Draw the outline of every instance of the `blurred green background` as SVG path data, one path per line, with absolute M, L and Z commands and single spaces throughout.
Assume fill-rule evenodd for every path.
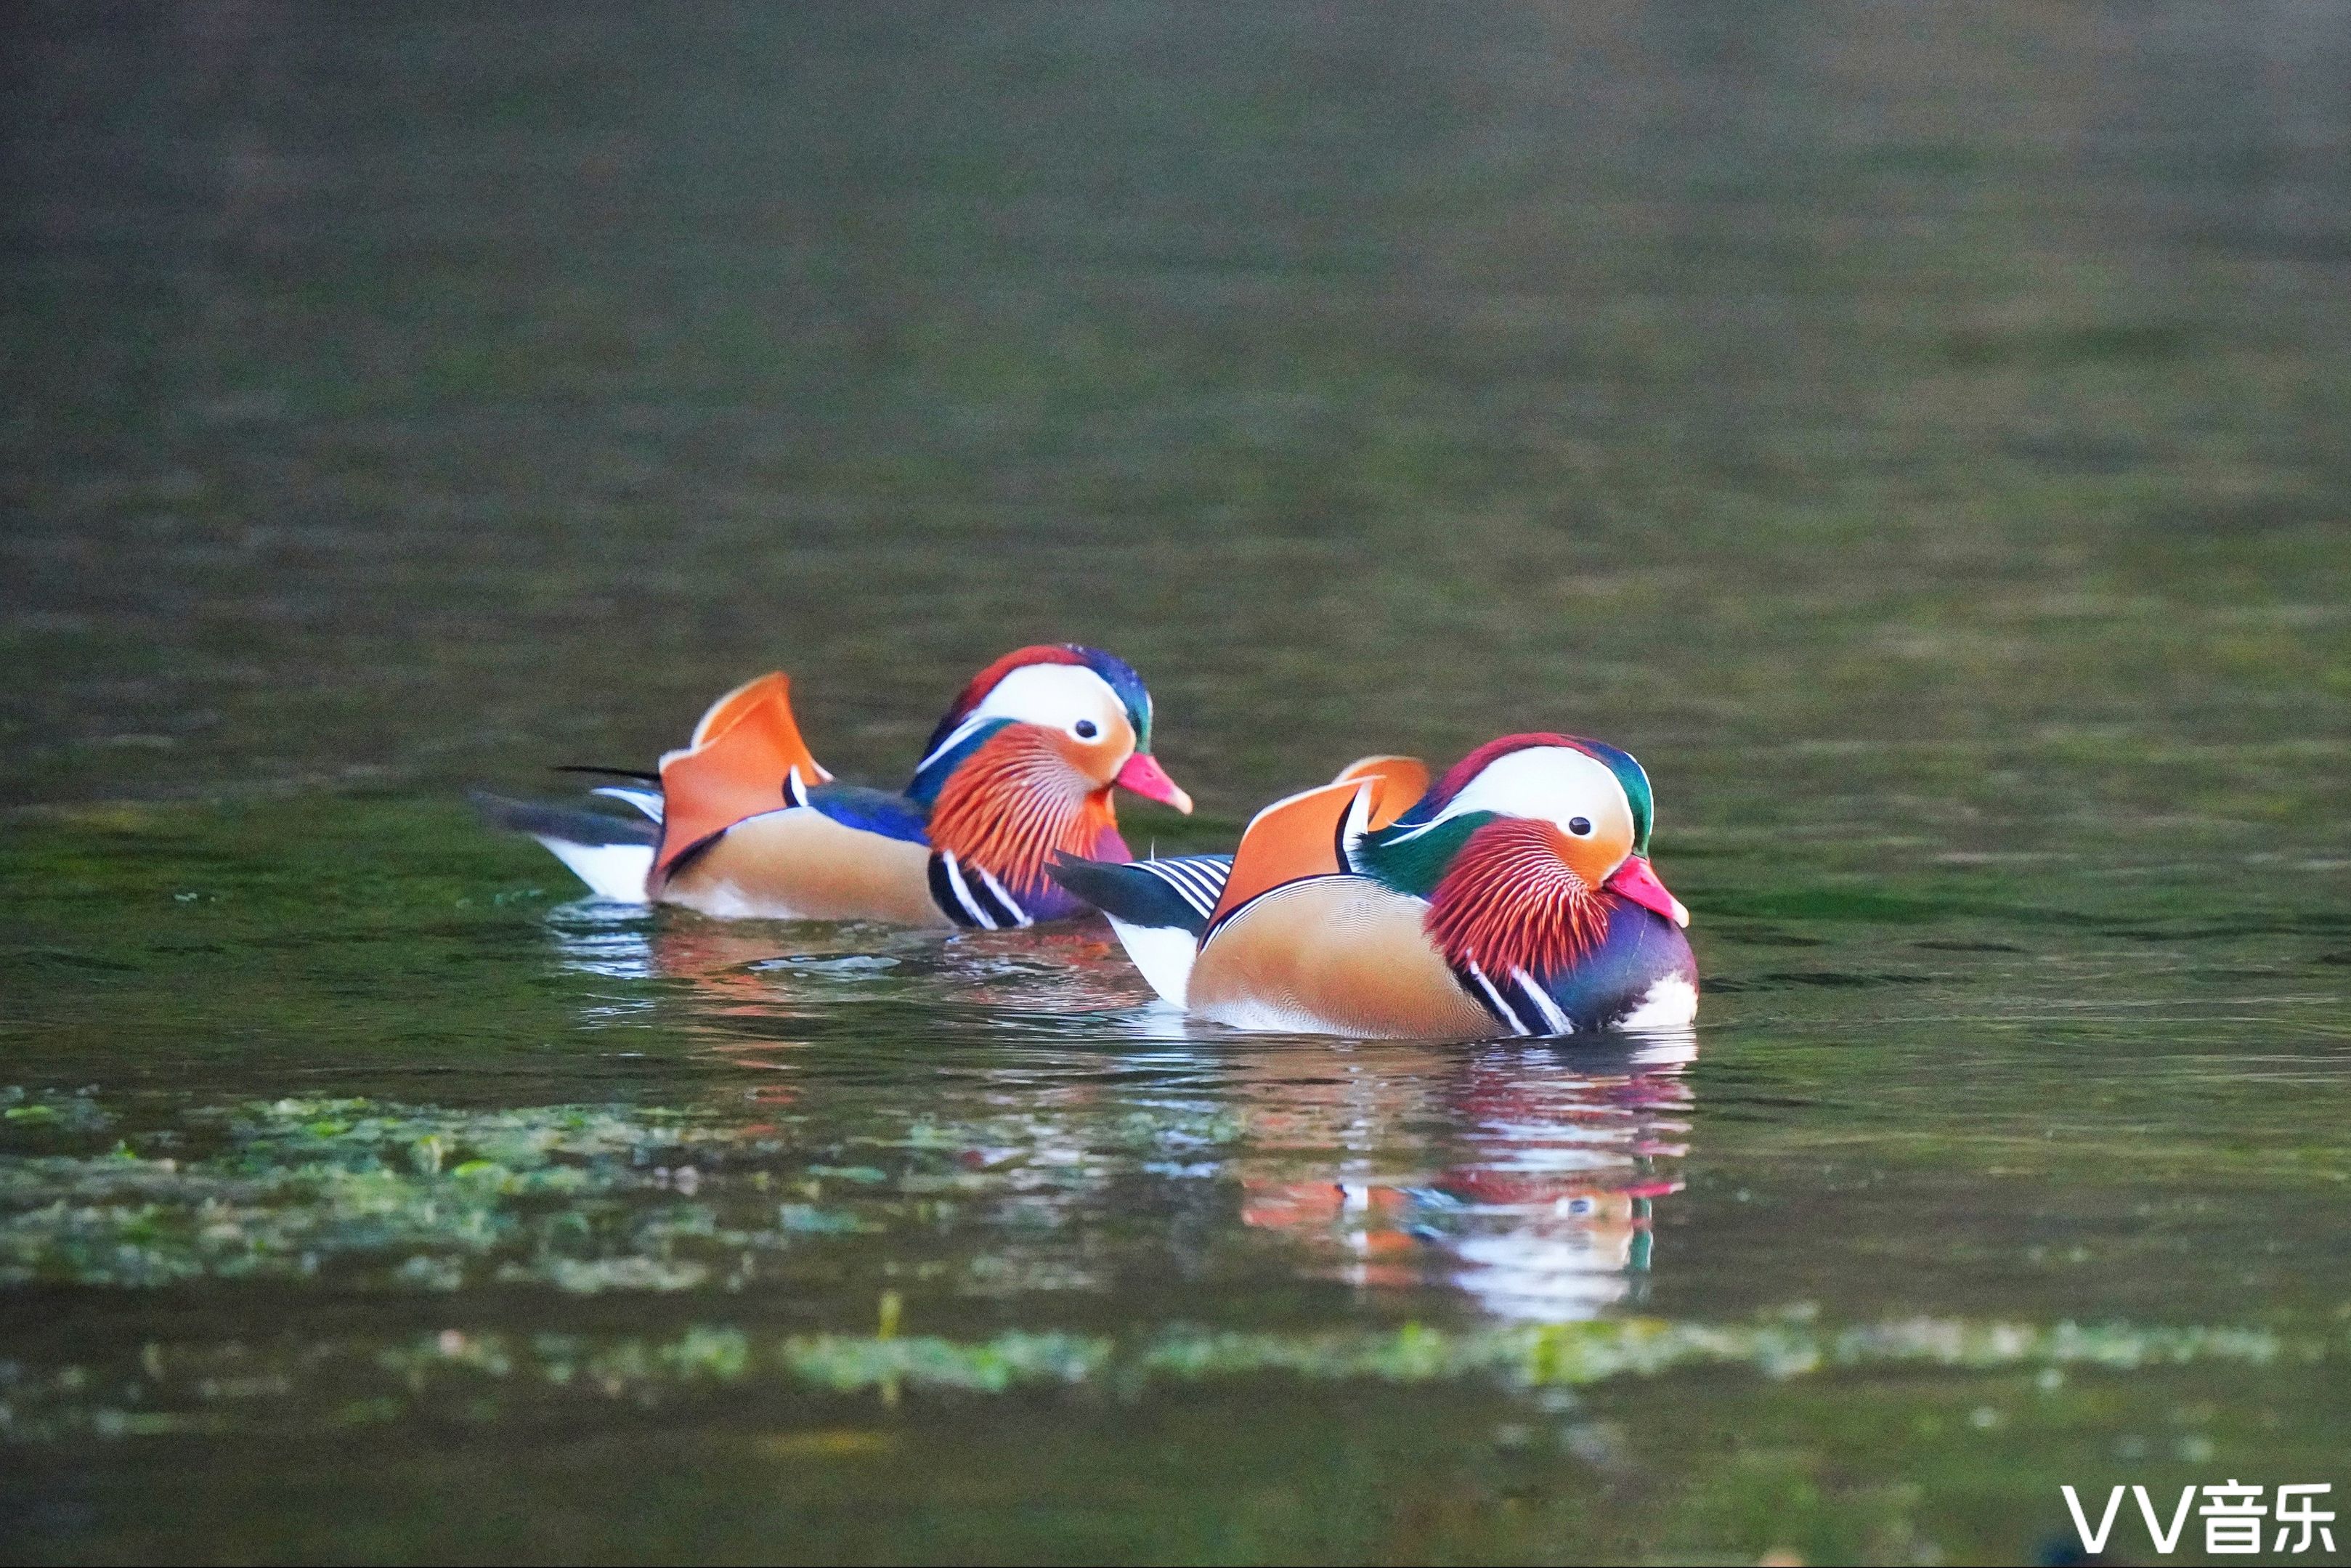
M 1513 5 L 1364 16 L 1310 6 L 455 8 L 224 5 L 34 13 L 9 53 L 7 270 L 6 793 L 23 801 L 376 779 L 438 786 L 562 758 L 642 758 L 741 675 L 789 665 L 829 756 L 893 775 L 954 686 L 998 651 L 1040 636 L 1100 640 L 1143 667 L 1167 715 L 1168 752 L 1228 812 L 1372 743 L 1444 753 L 1510 728 L 1564 724 L 1641 744 L 2284 742 L 2341 736 L 2351 710 L 2344 503 L 2351 470 L 2351 25 L 2330 6 Z

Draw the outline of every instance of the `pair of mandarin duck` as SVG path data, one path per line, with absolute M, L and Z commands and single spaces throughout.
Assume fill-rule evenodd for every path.
M 1437 1040 L 1679 1028 L 1694 1019 L 1698 991 L 1684 909 L 1650 869 L 1651 786 L 1633 756 L 1595 740 L 1548 733 L 1510 735 L 1479 747 L 1436 780 L 1411 757 L 1371 757 L 1257 813 L 1233 853 L 1134 861 L 1117 828 L 1112 793 L 1118 786 L 1188 814 L 1192 803 L 1152 756 L 1152 698 L 1130 665 L 1100 650 L 1058 643 L 1022 648 L 988 665 L 964 688 L 934 731 L 907 788 L 895 792 L 835 781 L 803 742 L 782 674 L 764 675 L 722 696 L 653 774 L 587 768 L 623 779 L 593 791 L 628 803 L 640 818 L 477 796 L 491 820 L 538 838 L 601 897 L 679 904 L 712 916 L 884 921 L 906 925 L 1004 930 L 1100 910 L 1155 991 L 1194 1014 L 1245 1029 Z

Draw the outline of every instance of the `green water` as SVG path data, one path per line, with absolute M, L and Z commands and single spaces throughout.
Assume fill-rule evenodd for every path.
M 2351 1306 L 2351 19 L 2334 8 L 2012 5 L 1942 8 L 1609 4 L 1369 16 L 1290 7 L 516 12 L 248 4 L 20 19 L 0 73 L 0 1554 L 12 1559 L 724 1558 L 2016 1560 L 2071 1540 L 2059 1485 L 2331 1482 L 2344 1511 Z M 1166 1019 L 1101 931 L 937 938 L 600 909 L 536 848 L 486 836 L 456 804 L 464 785 L 547 790 L 551 761 L 644 762 L 727 685 L 782 664 L 818 753 L 843 775 L 895 781 L 954 686 L 1003 648 L 1050 635 L 1113 646 L 1153 684 L 1164 759 L 1202 813 L 1126 812 L 1138 842 L 1223 848 L 1253 807 L 1374 749 L 1447 758 L 1504 730 L 1563 727 L 1635 749 L 1657 785 L 1657 867 L 1689 906 L 1707 991 L 1696 1045 L 1418 1046 L 1245 1036 Z

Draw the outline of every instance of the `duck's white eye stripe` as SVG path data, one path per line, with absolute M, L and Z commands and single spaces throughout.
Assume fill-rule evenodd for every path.
M 1536 746 L 1506 754 L 1487 766 L 1427 823 L 1396 838 L 1417 836 L 1450 818 L 1482 812 L 1550 821 L 1578 837 L 1590 836 L 1597 821 L 1623 819 L 1629 822 L 1630 807 L 1620 782 L 1605 765 L 1580 751 L 1560 747 Z
M 1004 675 L 974 709 L 917 764 L 919 771 L 991 723 L 1007 720 L 1074 732 L 1081 723 L 1093 723 L 1098 728 L 1124 712 L 1123 704 L 1107 682 L 1089 666 L 1052 664 L 1019 667 Z
M 949 753 L 980 729 L 992 721 L 994 716 L 985 716 L 976 713 L 968 716 L 917 764 L 917 771 L 928 767 L 939 758 Z
M 1043 664 L 1020 667 L 1005 675 L 973 711 L 974 719 L 1004 718 L 1067 729 L 1085 719 L 1100 723 L 1112 714 L 1123 712 L 1123 705 L 1107 683 L 1092 669 L 1083 665 Z

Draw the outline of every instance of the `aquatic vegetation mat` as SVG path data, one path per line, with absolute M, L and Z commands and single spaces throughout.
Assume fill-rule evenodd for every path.
M 440 1330 L 376 1347 L 331 1340 L 292 1344 L 266 1338 L 204 1345 L 155 1340 L 119 1363 L 39 1366 L 0 1360 L 0 1436 L 21 1441 L 363 1423 L 428 1414 L 484 1422 L 514 1413 L 498 1396 L 531 1403 L 557 1396 L 648 1408 L 760 1385 L 831 1395 L 1002 1394 L 1034 1388 L 1092 1387 L 1131 1400 L 1161 1385 L 1208 1385 L 1269 1376 L 1408 1385 L 1478 1378 L 1511 1389 L 1567 1388 L 1725 1366 L 1778 1380 L 1907 1367 L 1972 1372 L 2123 1373 L 2160 1367 L 2288 1365 L 2331 1376 L 2351 1350 L 2351 1333 L 1982 1322 L 1928 1319 L 1832 1328 L 1799 1317 L 1721 1326 L 1639 1319 L 1443 1331 L 1411 1322 L 1388 1332 L 1240 1333 L 1178 1326 L 1137 1338 L 1020 1330 L 974 1342 L 916 1333 L 763 1335 L 720 1324 L 695 1324 L 672 1335 Z

